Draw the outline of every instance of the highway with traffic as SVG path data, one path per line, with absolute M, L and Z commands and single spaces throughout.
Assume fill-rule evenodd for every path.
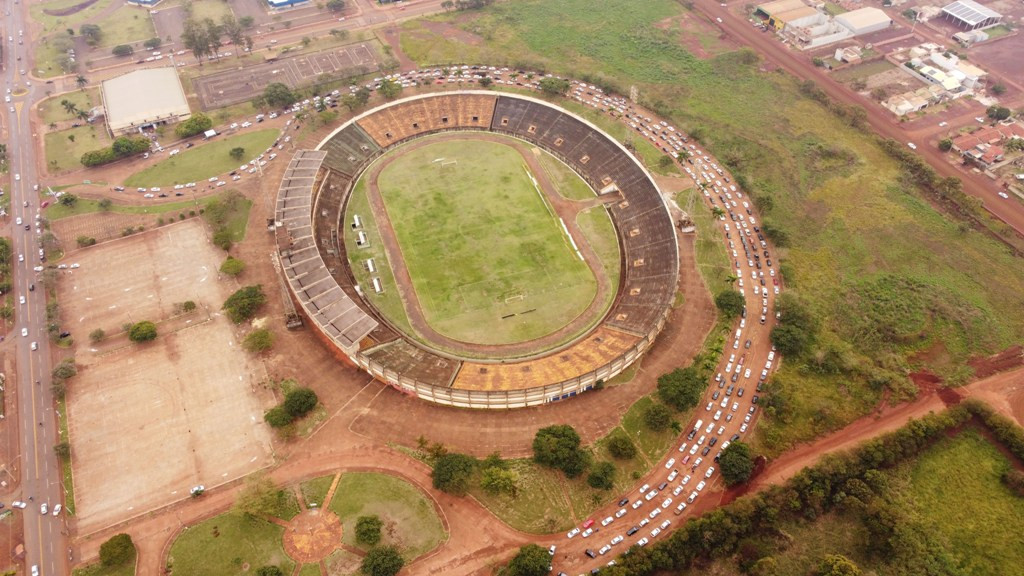
M 27 6 L 22 2 L 8 4 L 3 24 L 4 56 L 3 77 L 5 97 L 10 96 L 11 102 L 5 103 L 3 122 L 9 162 L 9 212 L 2 222 L 10 227 L 13 257 L 12 295 L 15 308 L 13 342 L 17 368 L 14 377 L 8 374 L 7 391 L 14 399 L 16 413 L 9 416 L 8 426 L 15 426 L 20 448 L 20 463 L 16 472 L 19 488 L 16 494 L 25 507 L 14 512 L 24 516 L 23 525 L 26 567 L 34 567 L 43 576 L 69 574 L 68 561 L 69 549 L 65 515 L 56 505 L 63 505 L 60 464 L 53 448 L 59 441 L 59 424 L 50 383 L 51 364 L 46 311 L 46 289 L 40 283 L 41 274 L 35 269 L 41 265 L 40 249 L 41 229 L 38 219 L 40 198 L 34 187 L 38 181 L 36 151 L 37 136 L 33 131 L 30 119 L 31 106 L 46 94 L 23 70 L 28 67 L 30 42 L 24 35 L 27 28 Z

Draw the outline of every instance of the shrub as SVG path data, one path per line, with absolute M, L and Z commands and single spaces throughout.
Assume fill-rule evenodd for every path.
M 393 576 L 399 572 L 404 565 L 404 560 L 396 547 L 392 546 L 382 546 L 373 548 L 364 557 L 360 566 L 360 571 L 366 576 Z
M 175 128 L 175 134 L 180 138 L 187 138 L 204 132 L 208 130 L 212 127 L 213 123 L 212 119 L 201 112 L 197 112 L 187 120 L 178 124 Z
M 145 342 L 154 340 L 157 336 L 157 329 L 155 324 L 150 321 L 140 321 L 131 326 L 129 330 L 129 339 L 134 342 Z
M 672 415 L 668 407 L 663 404 L 655 403 L 646 409 L 643 416 L 645 425 L 650 429 L 657 432 L 665 430 L 671 425 L 672 419 Z
M 122 57 L 129 56 L 133 54 L 134 50 L 130 45 L 123 44 L 116 46 L 112 49 L 112 54 L 115 56 Z
M 282 407 L 294 418 L 300 418 L 304 416 L 315 408 L 318 402 L 318 398 L 315 392 L 308 388 L 300 387 L 292 390 L 286 394 Z
M 99 554 L 101 562 L 103 566 L 117 566 L 122 564 L 129 560 L 135 553 L 135 548 L 130 536 L 124 533 L 120 533 L 113 536 L 101 545 Z
M 715 298 L 715 302 L 717 307 L 722 313 L 731 318 L 738 316 L 742 313 L 745 303 L 743 296 L 738 291 L 728 288 L 718 293 Z
M 54 446 L 54 452 L 57 457 L 63 460 L 70 458 L 71 453 L 70 444 L 66 441 L 58 444 Z
M 576 477 L 583 473 L 589 464 L 588 454 L 580 449 L 580 437 L 570 425 L 553 425 L 541 429 L 536 433 L 533 443 L 534 460 L 542 465 L 562 470 L 570 478 Z
M 529 544 L 522 547 L 512 559 L 504 570 L 499 573 L 505 576 L 543 576 L 549 573 L 548 568 L 551 564 L 551 557 L 548 551 L 542 547 L 536 544 Z
M 372 515 L 368 516 L 361 516 L 357 518 L 355 530 L 357 542 L 369 546 L 376 545 L 380 540 L 383 523 L 377 515 Z
M 275 406 L 265 412 L 264 417 L 265 422 L 273 428 L 282 428 L 289 425 L 293 422 L 293 417 L 281 406 Z
M 231 295 L 225 302 L 222 307 L 231 321 L 237 324 L 249 320 L 253 318 L 266 301 L 266 297 L 262 290 L 262 285 L 252 285 L 241 288 Z
M 750 477 L 754 466 L 752 453 L 748 445 L 741 441 L 737 441 L 730 444 L 722 453 L 719 463 L 720 470 L 725 483 L 730 486 L 746 482 Z
M 273 346 L 274 340 L 274 334 L 268 329 L 264 328 L 260 328 L 254 330 L 247 334 L 243 340 L 242 345 L 244 349 L 252 353 L 257 354 L 267 351 Z
M 262 566 L 255 570 L 254 576 L 285 576 L 285 575 L 281 568 L 275 565 L 269 565 L 265 566 Z
M 695 367 L 691 366 L 683 369 L 678 368 L 669 373 L 659 376 L 657 383 L 659 396 L 662 400 L 677 410 L 685 410 L 698 404 L 705 389 L 704 379 Z
M 90 341 L 94 343 L 98 343 L 104 340 L 106 335 L 104 330 L 102 328 L 98 328 L 89 333 L 89 337 Z
M 594 488 L 605 490 L 609 490 L 613 488 L 616 469 L 613 463 L 607 461 L 603 461 L 597 463 L 588 475 L 587 480 L 588 485 Z
M 212 241 L 214 245 L 226 251 L 230 250 L 233 244 L 231 232 L 226 228 L 220 228 L 213 234 Z
M 609 436 L 607 447 L 609 452 L 614 458 L 625 460 L 634 458 L 637 452 L 636 446 L 626 433 L 618 429 Z

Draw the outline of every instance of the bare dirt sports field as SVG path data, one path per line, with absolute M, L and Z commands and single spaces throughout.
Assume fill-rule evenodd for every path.
M 67 395 L 79 533 L 85 534 L 188 497 L 190 487 L 201 483 L 210 488 L 249 473 L 271 462 L 271 442 L 261 414 L 271 395 L 259 385 L 265 378 L 262 368 L 241 349 L 234 325 L 217 312 L 224 299 L 238 287 L 233 280 L 218 280 L 217 269 L 224 255 L 209 243 L 203 224 L 198 218 L 78 252 L 79 269 L 65 271 L 58 285 L 66 326 L 77 338 L 75 357 L 80 371 Z M 160 336 L 152 343 L 133 346 L 119 330 L 122 322 L 156 321 Z M 193 299 L 200 308 L 187 316 L 171 318 L 175 303 Z M 86 334 L 101 327 L 111 336 L 100 345 L 90 345 Z

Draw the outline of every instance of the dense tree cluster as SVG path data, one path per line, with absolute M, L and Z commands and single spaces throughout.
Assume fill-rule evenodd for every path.
M 186 138 L 203 133 L 208 130 L 213 126 L 213 122 L 210 117 L 198 111 L 185 121 L 178 124 L 175 128 L 175 134 L 180 138 Z
M 262 285 L 251 285 L 242 288 L 233 293 L 224 303 L 222 308 L 226 313 L 231 321 L 237 324 L 252 319 L 263 305 L 266 301 L 266 297 L 262 289 Z
M 143 136 L 122 136 L 115 139 L 111 146 L 104 148 L 87 152 L 82 155 L 80 162 L 87 167 L 93 167 L 109 163 L 125 157 L 145 152 L 150 149 L 151 143 L 149 139 Z
M 589 466 L 589 454 L 580 447 L 581 438 L 570 425 L 553 425 L 541 429 L 536 433 L 533 444 L 534 461 L 542 465 L 562 470 L 568 478 L 573 478 L 580 476 Z
M 396 547 L 392 546 L 381 546 L 370 549 L 362 561 L 360 567 L 361 573 L 365 576 L 393 576 L 399 572 L 404 565 L 404 560 Z
M 122 565 L 134 557 L 136 552 L 134 544 L 130 536 L 124 533 L 120 533 L 113 536 L 101 545 L 99 553 L 101 564 L 108 567 Z
M 726 485 L 731 486 L 746 482 L 750 477 L 753 471 L 754 466 L 753 455 L 748 444 L 740 441 L 736 441 L 731 443 L 728 447 L 723 450 L 719 462 L 719 468 Z
M 657 385 L 659 397 L 667 404 L 678 410 L 685 410 L 696 406 L 699 402 L 706 387 L 704 376 L 693 365 L 685 368 L 677 368 L 671 372 L 658 376 Z
M 732 318 L 738 316 L 742 313 L 745 303 L 743 296 L 738 291 L 728 288 L 718 293 L 715 298 L 715 302 L 718 309 L 727 317 Z
M 448 493 L 459 495 L 464 494 L 469 488 L 471 479 L 476 466 L 476 460 L 472 457 L 464 454 L 454 453 L 445 453 L 434 459 L 432 473 L 432 483 L 435 488 Z
M 520 548 L 520 549 L 501 573 L 504 576 L 546 576 L 549 572 L 549 568 L 551 565 L 551 557 L 547 550 L 535 544 L 529 544 Z
M 357 542 L 364 545 L 371 546 L 375 545 L 381 540 L 381 531 L 384 525 L 382 520 L 376 515 L 370 515 L 368 516 L 361 516 L 357 518 L 355 530 Z

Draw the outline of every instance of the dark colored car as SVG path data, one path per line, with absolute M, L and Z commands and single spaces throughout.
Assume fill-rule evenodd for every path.
M 591 559 L 596 558 L 596 554 L 593 550 L 589 549 L 586 549 L 585 553 L 588 557 L 593 558 Z
M 628 530 L 627 530 L 626 534 L 627 536 L 631 536 L 637 532 L 639 531 L 639 527 L 635 525 Z
M 622 498 L 618 503 L 619 506 L 622 507 L 628 504 L 629 502 L 629 498 Z

